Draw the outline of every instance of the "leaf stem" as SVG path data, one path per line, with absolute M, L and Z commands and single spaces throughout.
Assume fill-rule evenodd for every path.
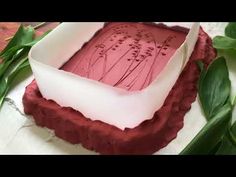
M 228 130 L 229 136 L 234 145 L 236 145 L 236 140 L 235 135 L 230 131 L 232 130 Z
M 233 103 L 232 103 L 234 107 L 236 104 L 236 95 L 233 100 Z
M 42 22 L 38 24 L 32 27 L 35 29 L 36 29 L 46 24 L 46 22 Z M 30 26 L 30 25 L 29 24 L 29 26 Z

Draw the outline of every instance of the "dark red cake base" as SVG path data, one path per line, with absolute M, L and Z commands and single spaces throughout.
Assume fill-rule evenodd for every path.
M 100 121 L 93 121 L 85 117 L 79 112 L 70 108 L 61 107 L 53 101 L 48 101 L 42 97 L 35 81 L 32 82 L 26 89 L 23 99 L 24 109 L 25 113 L 33 116 L 37 125 L 55 130 L 55 135 L 73 144 L 81 143 L 85 148 L 96 151 L 102 154 L 151 154 L 166 146 L 170 141 L 176 138 L 178 132 L 183 126 L 183 119 L 185 114 L 190 110 L 192 102 L 195 101 L 197 93 L 197 84 L 200 72 L 196 64 L 196 60 L 202 60 L 207 66 L 216 55 L 215 51 L 212 46 L 212 42 L 209 36 L 201 29 L 199 34 L 199 38 L 194 51 L 187 65 L 181 74 L 173 88 L 166 99 L 164 105 L 155 114 L 151 120 L 147 120 L 135 128 L 131 129 L 126 129 L 123 131 L 115 127 Z

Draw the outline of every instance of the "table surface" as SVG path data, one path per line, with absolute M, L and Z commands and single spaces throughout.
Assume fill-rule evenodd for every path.
M 0 112 L 0 154 L 97 154 L 97 153 L 87 150 L 80 145 L 73 145 L 62 140 L 56 137 L 51 130 L 44 128 L 36 126 L 32 118 L 23 114 L 21 99 L 23 95 L 25 86 L 32 80 L 33 76 L 29 76 L 29 78 L 27 79 L 12 90 L 9 94 Z M 205 119 L 202 115 L 198 100 L 197 100 L 192 104 L 192 108 L 185 116 L 184 123 L 184 127 L 180 131 L 176 139 L 171 142 L 168 146 L 162 149 L 154 154 L 178 154 L 192 139 L 206 123 Z M 227 24 L 219 22 L 217 23 L 201 23 L 204 30 L 212 37 L 216 35 L 221 35 L 224 33 L 224 29 Z M 232 71 L 236 69 L 236 63 L 229 63 L 230 77 L 232 81 L 236 80 L 236 74 Z M 49 23 L 42 28 L 38 30 L 44 31 L 50 28 L 54 28 L 59 23 Z M 0 37 L 0 43 L 4 43 L 3 39 L 8 36 L 13 34 L 7 34 L 4 36 Z M 235 93 L 236 87 L 233 83 L 233 92 Z M 2 24 L 1 22 L 0 28 Z

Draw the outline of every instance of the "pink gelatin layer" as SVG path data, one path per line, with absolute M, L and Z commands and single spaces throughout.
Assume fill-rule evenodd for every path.
M 166 65 L 169 60 L 176 50 L 184 41 L 187 34 L 184 32 L 175 30 L 168 28 L 163 28 L 160 26 L 152 24 L 134 23 L 109 23 L 106 27 L 99 31 L 89 42 L 89 43 L 80 50 L 63 66 L 63 70 L 71 72 L 87 78 L 99 81 L 115 87 L 122 88 L 130 91 L 141 90 L 149 85 L 153 81 Z

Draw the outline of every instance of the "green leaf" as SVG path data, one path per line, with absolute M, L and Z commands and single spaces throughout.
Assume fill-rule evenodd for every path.
M 29 48 L 25 48 L 23 49 L 18 52 L 13 56 L 12 60 L 3 61 L 5 62 L 1 64 L 0 67 L 0 80 L 2 76 L 6 71 L 11 64 L 16 60 L 23 57 L 23 58 L 27 56 L 29 51 Z
M 198 66 L 201 72 L 202 72 L 202 71 L 204 68 L 204 64 L 201 60 L 197 60 L 196 63 Z
M 5 88 L 0 96 L 0 108 L 1 108 L 7 93 L 9 91 L 9 87 L 5 87 Z M 1 84 L 2 84 L 2 83 L 1 82 Z
M 218 112 L 203 128 L 187 146 L 180 154 L 183 155 L 190 155 L 205 154 L 209 154 L 216 145 L 220 142 L 224 135 L 228 127 L 230 120 L 231 120 L 232 112 L 231 104 L 227 102 Z
M 236 50 L 234 49 L 218 49 L 217 52 L 218 57 L 222 56 L 229 60 L 236 60 Z
M 34 36 L 34 31 L 33 27 L 28 27 L 26 28 L 22 25 L 21 25 L 16 33 L 12 39 L 0 54 L 0 58 L 1 57 L 10 49 L 16 46 L 22 45 L 28 43 L 32 41 Z M 4 60 L 4 57 L 3 58 Z
M 11 83 L 12 83 L 19 72 L 28 67 L 30 67 L 29 62 L 27 57 L 23 58 L 25 59 L 20 60 L 20 62 L 16 64 L 16 66 L 12 69 L 11 70 L 11 71 L 3 75 L 5 76 L 0 80 L 0 86 L 1 84 L 0 91 L 0 109 L 6 96 L 11 87 Z
M 2 64 L 0 66 L 0 79 L 4 73 L 13 61 L 14 60 L 9 60 L 7 61 L 6 61 Z
M 236 146 L 233 144 L 232 143 L 229 138 L 228 136 L 225 136 L 222 141 L 222 143 L 218 150 L 215 154 L 218 155 L 236 155 Z
M 233 144 L 236 144 L 236 122 L 234 122 L 234 123 L 231 127 L 229 132 L 231 140 L 235 143 Z
M 41 36 L 40 36 L 33 40 L 27 43 L 21 44 L 22 45 L 17 45 L 11 48 L 5 52 L 2 56 L 2 58 L 5 58 L 7 60 L 11 59 L 11 58 L 16 52 L 17 51 L 23 48 L 29 49 L 38 42 L 50 32 L 50 30 L 46 32 Z
M 200 86 L 202 85 L 202 81 L 203 82 L 206 75 L 206 69 L 204 67 L 204 63 L 201 61 L 197 61 L 197 64 L 199 68 L 201 71 L 198 83 L 198 90 L 200 90 Z
M 221 141 L 213 148 L 212 148 L 208 154 L 209 155 L 215 155 L 219 149 L 222 144 L 222 141 Z
M 1 80 L 0 81 L 0 86 L 1 84 L 0 91 L 0 105 L 1 107 L 1 103 L 3 102 L 4 97 L 6 93 L 7 88 L 8 90 L 7 86 L 8 88 L 7 84 L 7 80 L 3 79 Z
M 235 149 L 236 149 L 236 120 L 233 125 L 231 127 L 228 132 L 229 138 L 230 139 L 232 144 L 233 144 Z
M 220 147 L 216 153 L 218 155 L 236 155 L 236 121 L 229 130 L 228 128 L 228 130 L 225 135 L 223 139 L 222 143 Z
M 207 120 L 210 120 L 213 116 L 217 114 L 218 110 L 225 104 L 228 99 L 230 95 L 231 89 L 231 82 L 230 84 L 228 69 L 224 57 L 219 57 L 212 62 L 208 68 L 208 70 L 203 73 L 200 79 L 199 86 L 199 96 L 201 104 L 203 110 Z
M 236 95 L 233 100 L 233 101 L 232 105 L 235 106 L 236 104 Z
M 225 35 L 231 38 L 232 38 L 236 39 L 236 22 L 231 22 L 226 26 L 225 31 Z
M 32 41 L 24 45 L 29 46 L 31 47 L 42 39 L 52 31 L 53 30 L 49 30 L 47 31 L 42 35 L 38 37 Z
M 217 49 L 236 49 L 236 39 L 235 39 L 228 37 L 221 36 L 217 36 L 213 38 L 213 47 Z

